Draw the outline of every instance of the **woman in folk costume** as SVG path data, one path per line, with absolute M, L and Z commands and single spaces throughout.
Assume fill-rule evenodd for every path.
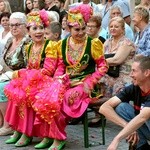
M 44 29 L 49 23 L 48 16 L 45 10 L 42 10 L 38 12 L 32 12 L 28 14 L 27 19 L 27 26 L 28 32 L 32 40 L 32 42 L 28 44 L 26 48 L 27 62 L 27 68 L 16 71 L 15 75 L 15 79 L 10 82 L 11 83 L 7 85 L 5 89 L 5 93 L 9 100 L 8 106 L 5 118 L 6 120 L 9 124 L 15 131 L 13 135 L 5 143 L 10 144 L 15 143 L 15 146 L 19 147 L 28 145 L 31 141 L 32 140 L 31 136 L 34 134 L 33 131 L 33 125 L 35 117 L 35 112 L 32 108 L 32 104 L 35 100 L 34 95 L 35 95 L 37 91 L 41 89 L 43 85 L 43 82 L 48 84 L 52 80 L 51 76 L 53 76 L 57 63 L 57 52 L 53 49 L 50 48 L 55 44 L 51 42 L 44 39 Z M 37 132 L 36 130 L 35 133 Z
M 82 5 L 73 9 L 69 10 L 68 15 L 68 24 L 70 31 L 71 35 L 66 39 L 62 40 L 57 43 L 55 48 L 58 53 L 58 66 L 55 72 L 55 81 L 52 83 L 50 88 L 46 87 L 35 96 L 36 100 L 33 107 L 36 112 L 36 117 L 34 125 L 34 129 L 39 129 L 39 134 L 45 138 L 35 148 L 40 148 L 52 144 L 48 150 L 61 150 L 65 145 L 66 135 L 65 128 L 67 124 L 67 120 L 71 117 L 76 118 L 81 116 L 87 108 L 89 103 L 93 100 L 92 95 L 94 95 L 93 91 L 96 84 L 107 71 L 107 65 L 103 53 L 103 46 L 99 39 L 92 39 L 86 35 L 86 23 L 92 14 L 92 10 L 90 6 L 86 5 Z M 51 111 L 44 106 L 50 106 L 52 101 L 59 101 L 60 110 L 56 112 L 58 113 L 53 116 Z M 60 90 L 57 90 L 56 86 L 61 87 L 61 85 L 66 84 L 66 88 L 60 88 Z

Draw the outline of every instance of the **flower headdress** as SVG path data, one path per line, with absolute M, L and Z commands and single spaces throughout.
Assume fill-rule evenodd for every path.
M 41 24 L 45 26 L 43 27 L 47 27 L 49 24 L 50 20 L 48 19 L 48 15 L 46 11 L 43 9 L 44 10 L 36 11 L 32 12 L 27 15 L 27 24 L 28 28 L 30 26 L 42 25 Z
M 73 26 L 82 26 L 82 25 L 87 23 L 90 17 L 92 16 L 93 12 L 92 8 L 87 4 L 82 4 L 78 6 L 69 10 L 68 15 L 68 21 L 67 19 L 68 25 Z

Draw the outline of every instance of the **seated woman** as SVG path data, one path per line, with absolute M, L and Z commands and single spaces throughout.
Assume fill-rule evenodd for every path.
M 100 99 L 100 101 L 104 100 L 104 101 L 109 99 L 110 98 L 114 95 L 118 93 L 123 87 L 131 83 L 131 79 L 132 80 L 129 74 L 130 74 L 131 69 L 131 65 L 133 61 L 133 58 L 135 54 L 135 46 L 133 42 L 125 37 L 125 23 L 123 18 L 118 16 L 111 19 L 109 25 L 109 31 L 111 35 L 111 39 L 110 37 L 104 44 L 104 50 L 105 56 L 111 54 L 114 56 L 110 58 L 107 58 L 106 60 L 110 68 L 112 67 L 116 67 L 119 65 L 120 65 L 118 73 L 119 73 L 119 77 L 114 77 L 107 74 L 99 81 L 101 85 L 101 89 L 103 92 L 103 99 Z M 99 123 L 100 125 L 100 118 L 96 118 L 98 119 L 92 121 L 90 124 L 91 127 L 96 127 Z
M 37 131 L 36 130 L 33 134 L 33 124 L 35 116 L 35 112 L 32 108 L 32 104 L 35 100 L 34 95 L 37 93 L 35 92 L 41 89 L 41 83 L 49 81 L 49 84 L 52 78 L 49 77 L 54 75 L 53 74 L 55 70 L 57 62 L 57 51 L 56 51 L 50 47 L 54 44 L 56 44 L 44 39 L 44 31 L 45 27 L 49 25 L 48 14 L 43 10 L 42 10 L 38 12 L 32 12 L 28 14 L 27 19 L 27 26 L 28 32 L 32 40 L 33 41 L 26 46 L 27 64 L 27 68 L 25 69 L 18 70 L 16 73 L 16 79 L 12 80 L 5 88 L 5 92 L 9 100 L 5 118 L 6 120 L 13 129 L 16 130 L 12 136 L 5 143 L 10 144 L 15 143 L 15 146 L 20 147 L 28 145 L 31 141 L 32 139 L 32 135 L 34 135 L 39 132 Z M 29 99 L 29 95 L 30 93 L 30 97 Z
M 110 58 L 107 58 L 106 61 L 107 61 L 109 66 L 116 66 L 120 65 L 119 72 L 119 77 L 114 77 L 110 76 L 107 74 L 104 76 L 100 82 L 103 84 L 104 92 L 104 97 L 108 97 L 109 98 L 111 97 L 117 93 L 125 86 L 131 83 L 131 77 L 129 76 L 131 69 L 131 65 L 133 61 L 133 57 L 135 56 L 135 46 L 133 42 L 128 39 L 124 36 L 125 32 L 125 26 L 124 28 L 125 23 L 122 17 L 115 17 L 111 19 L 109 25 L 109 31 L 112 37 L 105 42 L 104 45 L 104 51 L 105 55 L 110 54 L 114 54 L 114 56 Z
M 34 124 L 34 129 L 38 129 L 41 136 L 45 137 L 43 141 L 36 146 L 36 148 L 41 148 L 44 144 L 48 146 L 47 143 L 52 146 L 50 146 L 49 150 L 55 150 L 53 149 L 61 150 L 65 146 L 66 134 L 65 129 L 67 122 L 71 117 L 74 118 L 80 117 L 84 112 L 92 100 L 91 93 L 95 85 L 106 72 L 107 70 L 107 65 L 103 53 L 103 45 L 98 38 L 92 39 L 86 35 L 86 24 L 92 13 L 90 6 L 86 5 L 82 5 L 78 7 L 69 10 L 68 15 L 68 23 L 71 35 L 66 39 L 59 41 L 55 48 L 58 52 L 58 66 L 54 76 L 55 82 L 51 83 L 51 86 L 43 88 L 43 90 L 36 95 L 36 100 L 33 107 L 36 112 L 36 118 Z M 51 101 L 58 101 L 59 111 L 54 116 L 52 110 L 50 111 L 49 107 L 43 107 L 46 106 L 51 106 Z M 58 90 L 55 85 L 62 87 L 64 87 L 59 84 L 66 85 L 66 88 L 59 88 L 62 90 Z M 68 76 L 70 80 L 68 82 Z
M 22 13 L 18 12 L 14 12 L 10 17 L 9 25 L 10 27 L 10 31 L 12 35 L 12 37 L 8 39 L 6 44 L 4 50 L 2 57 L 0 61 L 0 69 L 1 67 L 0 74 L 0 109 L 2 118 L 0 123 L 2 127 L 0 129 L 0 135 L 7 135 L 12 134 L 12 130 L 4 119 L 7 103 L 7 99 L 4 93 L 4 87 L 8 84 L 12 77 L 12 73 L 16 70 L 23 68 L 26 66 L 24 50 L 24 46 L 29 42 L 29 38 L 30 37 L 26 36 L 26 16 Z

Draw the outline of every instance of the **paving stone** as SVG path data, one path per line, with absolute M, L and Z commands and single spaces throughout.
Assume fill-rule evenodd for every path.
M 105 133 L 106 139 L 106 144 L 104 145 L 100 145 L 100 144 L 102 140 L 101 132 L 101 128 L 89 128 L 89 137 L 90 143 L 92 146 L 88 148 L 84 148 L 84 137 L 83 126 L 81 123 L 77 125 L 69 125 L 66 130 L 68 135 L 66 147 L 65 146 L 64 150 L 106 150 L 108 146 L 114 137 L 121 129 L 121 128 L 112 123 L 108 121 L 106 123 Z M 26 147 L 17 148 L 12 144 L 5 144 L 5 142 L 4 141 L 10 137 L 8 136 L 1 136 L 0 139 L 0 150 L 35 150 L 34 147 L 34 145 L 38 143 L 41 140 L 38 138 L 34 138 L 32 144 Z M 120 144 L 118 150 L 127 150 L 128 148 L 128 144 L 127 144 L 124 139 Z

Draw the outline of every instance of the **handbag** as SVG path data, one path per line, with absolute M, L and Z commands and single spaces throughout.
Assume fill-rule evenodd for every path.
M 107 72 L 108 75 L 115 78 L 118 77 L 119 77 L 120 65 L 116 65 L 118 66 L 109 66 L 109 68 Z M 104 54 L 106 60 L 108 58 L 114 57 L 115 54 L 114 53 L 112 54 Z

